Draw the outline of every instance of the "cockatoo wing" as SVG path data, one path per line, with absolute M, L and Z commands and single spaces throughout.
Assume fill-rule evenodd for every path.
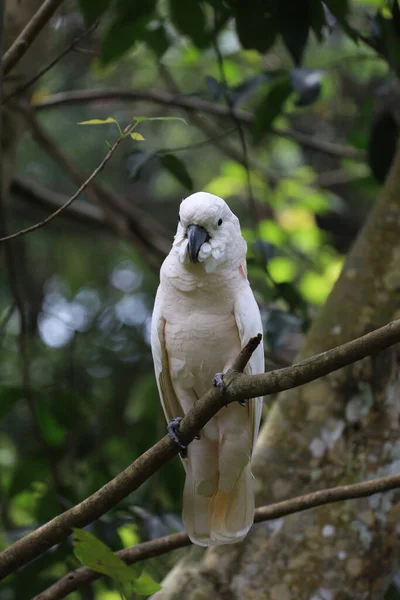
M 221 413 L 217 416 L 220 429 L 220 441 L 218 449 L 219 476 L 217 489 L 212 498 L 208 511 L 210 532 L 208 540 L 202 540 L 192 536 L 200 545 L 226 544 L 240 541 L 247 533 L 253 523 L 254 513 L 254 488 L 250 462 L 252 449 L 258 434 L 262 411 L 262 398 L 249 400 L 247 407 L 241 407 L 234 403 L 228 406 L 228 410 Z M 251 289 L 247 281 L 245 266 L 243 265 L 240 270 L 245 280 L 245 285 L 239 286 L 234 303 L 234 315 L 242 349 L 250 338 L 262 332 L 262 323 L 259 309 Z M 252 356 L 245 370 L 249 374 L 264 373 L 264 357 L 263 344 L 260 344 Z M 250 434 L 250 440 L 245 433 L 246 429 Z M 246 426 L 246 419 L 249 429 Z
M 258 306 L 249 284 L 243 289 L 241 287 L 236 296 L 234 308 L 234 313 L 242 348 L 247 344 L 250 339 L 263 331 L 261 316 Z M 265 369 L 265 364 L 263 344 L 262 341 L 251 357 L 245 370 L 249 374 L 256 374 L 263 373 Z M 262 414 L 263 398 L 256 398 L 249 402 L 250 417 L 253 421 L 253 444 L 254 444 L 258 434 Z M 244 275 L 246 275 L 245 269 L 243 268 Z
M 151 345 L 154 365 L 157 385 L 162 406 L 167 422 L 177 417 L 183 417 L 184 415 L 182 408 L 176 396 L 171 380 L 169 368 L 169 364 L 165 341 L 165 319 L 162 312 L 162 291 L 160 286 L 156 296 L 153 312 L 151 330 Z

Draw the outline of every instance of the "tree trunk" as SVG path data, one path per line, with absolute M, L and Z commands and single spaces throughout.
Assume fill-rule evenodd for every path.
M 255 526 L 242 544 L 209 549 L 199 560 L 198 550 L 175 567 L 165 580 L 163 589 L 153 597 L 158 600 L 172 599 L 219 600 L 236 599 L 257 600 L 349 600 L 382 599 L 398 565 L 399 545 L 397 540 L 400 492 L 393 491 L 363 499 L 334 504 Z M 364 480 L 398 472 L 400 468 L 399 416 L 400 410 L 398 366 L 398 349 L 394 347 L 317 381 L 280 395 L 261 431 L 254 458 L 258 505 L 285 499 L 305 492 Z M 311 327 L 301 359 L 355 338 L 400 316 L 400 154 L 399 150 L 379 200 L 348 256 L 341 275 L 328 300 Z

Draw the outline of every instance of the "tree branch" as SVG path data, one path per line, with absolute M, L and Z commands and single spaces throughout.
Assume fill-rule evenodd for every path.
M 162 465 L 178 454 L 180 450 L 168 434 L 148 450 L 126 469 L 112 480 L 82 502 L 56 517 L 36 530 L 30 533 L 0 553 L 0 581 L 19 567 L 28 562 L 68 536 L 73 527 L 82 527 L 97 519 L 124 498 L 136 489 L 152 475 L 160 469 Z M 183 426 L 181 433 L 182 441 L 187 444 L 194 439 L 198 432 L 223 405 L 221 401 L 221 394 L 217 388 L 211 388 L 203 399 L 203 411 L 195 421 L 191 417 L 191 410 L 182 422 Z M 232 376 L 240 369 L 244 368 L 261 339 L 261 333 L 259 337 L 251 339 L 242 351 L 227 374 Z
M 400 475 L 392 475 L 365 482 L 326 489 L 299 496 L 255 509 L 254 523 L 264 522 L 276 519 L 295 513 L 336 502 L 365 497 L 395 489 L 400 488 Z M 154 557 L 164 555 L 174 550 L 192 545 L 191 541 L 185 532 L 179 532 L 130 547 L 116 552 L 117 556 L 130 565 Z M 70 593 L 104 576 L 103 574 L 92 570 L 86 567 L 82 567 L 70 572 L 44 591 L 35 596 L 32 600 L 60 600 Z
M 4 55 L 2 61 L 3 71 L 3 75 L 5 75 L 15 66 L 25 53 L 51 17 L 62 3 L 62 0 L 45 0 L 42 5 L 28 23 Z
M 22 236 L 26 234 L 37 230 L 46 225 L 65 210 L 76 200 L 108 162 L 124 138 L 120 135 L 115 142 L 99 165 L 73 195 L 59 208 L 43 220 L 29 227 L 12 234 L 0 238 L 0 242 L 5 242 Z
M 117 229 L 106 213 L 103 208 L 92 203 L 77 200 L 62 213 L 64 217 L 84 226 L 101 229 L 112 235 L 117 235 L 119 240 L 122 237 L 132 243 L 141 254 L 142 258 L 152 270 L 159 270 L 160 262 L 159 257 L 164 256 L 168 251 L 170 244 L 165 235 L 153 228 L 151 217 L 135 208 L 138 214 L 135 221 L 136 227 L 142 229 L 147 242 L 145 246 L 138 244 L 138 237 L 133 231 L 133 219 L 121 218 L 121 227 Z M 11 190 L 15 195 L 25 201 L 51 211 L 57 210 L 65 204 L 69 198 L 65 195 L 58 193 L 27 179 L 17 178 L 12 181 Z
M 221 79 L 223 86 L 223 96 L 226 102 L 232 121 L 237 127 L 238 135 L 241 147 L 242 155 L 242 163 L 246 173 L 247 190 L 248 196 L 247 201 L 249 209 L 249 213 L 252 218 L 253 226 L 256 226 L 260 220 L 259 209 L 255 200 L 251 180 L 249 154 L 241 121 L 236 117 L 234 104 L 232 100 L 231 92 L 226 75 L 223 56 L 218 43 L 218 17 L 217 10 L 214 8 L 214 29 L 213 44 L 216 55 Z
M 192 121 L 196 127 L 205 133 L 209 137 L 209 141 L 224 154 L 242 166 L 246 169 L 247 165 L 246 159 L 242 153 L 228 140 L 224 139 L 228 133 L 234 133 L 241 127 L 241 123 L 234 119 L 235 126 L 226 132 L 222 132 L 216 136 L 215 133 L 216 127 L 215 122 L 208 122 L 203 115 L 198 115 L 192 112 Z M 258 165 L 253 159 L 250 165 L 252 169 L 260 174 L 269 184 L 278 182 L 280 178 L 274 171 L 264 166 Z M 182 96 L 182 92 L 173 78 L 166 66 L 161 63 L 159 66 L 160 72 L 164 79 L 168 87 L 176 97 Z
M 105 185 L 93 179 L 87 189 L 88 199 L 94 204 L 101 205 L 109 225 L 118 235 L 131 238 L 138 250 L 142 252 L 151 269 L 159 266 L 159 260 L 155 261 L 153 254 L 164 257 L 168 252 L 171 244 L 159 223 L 148 215 L 144 214 L 124 198 L 112 191 Z M 62 166 L 79 186 L 83 184 L 87 178 L 86 174 L 82 172 L 62 149 L 46 132 L 32 113 L 33 112 L 20 105 L 18 109 L 22 113 L 32 131 L 34 137 L 47 153 Z M 143 250 L 150 250 L 150 252 L 143 252 Z
M 57 93 L 33 105 L 36 110 L 42 110 L 48 108 L 64 105 L 98 102 L 100 100 L 131 101 L 144 101 L 153 102 L 164 106 L 181 108 L 189 112 L 199 112 L 209 114 L 218 117 L 232 119 L 232 113 L 227 107 L 198 98 L 175 95 L 165 91 L 153 90 L 149 91 L 121 89 L 111 89 L 81 90 Z M 324 141 L 304 133 L 290 129 L 284 129 L 270 128 L 271 134 L 291 139 L 306 148 L 336 157 L 347 158 L 361 161 L 365 161 L 365 153 L 353 148 L 330 142 Z M 244 124 L 251 124 L 254 118 L 251 113 L 241 110 L 235 110 L 234 115 L 236 120 Z
M 25 82 L 15 88 L 12 92 L 5 96 L 2 100 L 2 104 L 4 104 L 13 97 L 22 93 L 26 90 L 37 81 L 54 66 L 72 50 L 74 49 L 79 42 L 87 36 L 94 31 L 98 24 L 99 23 L 94 23 L 90 28 L 86 30 L 78 36 L 62 51 L 53 59 L 46 65 L 39 70 L 35 75 Z
M 316 355 L 292 366 L 262 374 L 249 376 L 239 372 L 245 366 L 260 339 L 255 337 L 248 343 L 224 377 L 227 388 L 223 395 L 213 386 L 203 397 L 196 402 L 180 423 L 180 440 L 183 445 L 189 444 L 210 419 L 223 407 L 230 402 L 267 395 L 300 386 L 382 350 L 400 341 L 400 319 L 368 334 L 325 352 Z M 72 527 L 83 527 L 97 519 L 138 487 L 172 458 L 178 454 L 179 449 L 167 435 L 107 484 L 80 503 L 19 540 L 0 554 L 0 580 L 70 535 Z
M 69 199 L 66 195 L 53 191 L 35 182 L 25 178 L 17 178 L 12 181 L 11 188 L 11 192 L 20 198 L 34 203 L 40 207 L 52 211 L 57 210 L 65 204 Z M 103 210 L 99 207 L 93 204 L 86 202 L 77 201 L 65 211 L 65 218 L 71 218 L 85 225 L 110 229 L 110 225 Z

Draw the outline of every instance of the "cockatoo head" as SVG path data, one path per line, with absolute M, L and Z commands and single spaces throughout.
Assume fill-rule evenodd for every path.
M 181 262 L 190 261 L 190 263 L 203 263 L 206 272 L 212 272 L 227 261 L 232 261 L 236 264 L 242 264 L 246 251 L 246 243 L 241 234 L 239 219 L 232 212 L 224 200 L 212 194 L 204 192 L 198 192 L 184 199 L 180 206 L 178 226 L 173 245 L 173 251 L 178 254 Z

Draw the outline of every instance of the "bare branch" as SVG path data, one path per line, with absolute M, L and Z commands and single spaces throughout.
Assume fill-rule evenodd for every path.
M 367 165 L 362 173 L 356 172 L 357 173 L 352 173 L 343 169 L 337 169 L 330 171 L 323 172 L 317 175 L 316 179 L 311 185 L 314 187 L 329 188 L 333 186 L 344 185 L 358 181 L 369 176 L 369 171 Z
M 165 91 L 153 90 L 149 91 L 121 89 L 111 89 L 81 90 L 57 93 L 33 105 L 36 110 L 41 110 L 62 105 L 78 104 L 96 102 L 100 100 L 129 101 L 144 101 L 153 102 L 164 106 L 181 108 L 189 112 L 197 112 L 209 114 L 219 117 L 232 119 L 232 113 L 227 107 L 198 98 L 175 95 Z M 270 133 L 279 136 L 294 140 L 306 148 L 336 157 L 347 158 L 361 161 L 365 161 L 365 153 L 353 148 L 322 140 L 304 133 L 290 129 L 284 129 L 271 128 Z M 253 114 L 242 110 L 234 110 L 235 119 L 244 124 L 250 124 L 253 120 Z
M 40 207 L 52 211 L 57 210 L 65 204 L 69 199 L 66 195 L 53 191 L 35 182 L 25 178 L 17 178 L 12 181 L 11 188 L 11 192 L 20 198 L 34 203 Z M 69 217 L 86 225 L 100 227 L 110 229 L 110 225 L 106 218 L 104 211 L 97 206 L 86 202 L 77 201 L 65 211 L 64 216 Z
M 69 45 L 52 60 L 46 65 L 35 75 L 27 81 L 18 86 L 9 94 L 2 99 L 2 104 L 4 104 L 13 97 L 22 93 L 37 81 L 54 66 L 72 50 L 75 49 L 76 45 L 83 39 L 93 32 L 96 27 L 97 27 L 97 23 L 96 23 L 75 38 Z
M 26 234 L 37 230 L 48 224 L 50 222 L 70 206 L 80 195 L 97 175 L 105 166 L 119 146 L 124 136 L 119 136 L 100 164 L 92 173 L 88 178 L 79 188 L 74 195 L 69 198 L 66 203 L 43 220 L 29 227 L 10 235 L 4 236 L 0 238 L 0 242 L 3 242 L 18 238 Z
M 251 180 L 249 156 L 243 127 L 241 121 L 236 117 L 234 104 L 231 96 L 231 92 L 225 72 L 224 59 L 218 44 L 218 23 L 217 12 L 214 8 L 214 30 L 213 43 L 219 69 L 221 79 L 223 86 L 223 96 L 226 102 L 233 123 L 237 126 L 242 154 L 242 161 L 246 174 L 247 190 L 248 196 L 247 200 L 250 214 L 253 221 L 253 226 L 257 224 L 260 220 L 259 210 L 253 192 Z
M 143 259 L 152 270 L 159 270 L 160 262 L 160 257 L 165 255 L 169 245 L 169 241 L 156 227 L 152 227 L 153 219 L 138 209 L 134 209 L 137 214 L 135 222 L 137 228 L 142 229 L 147 243 L 142 245 L 138 244 L 138 238 L 133 229 L 133 219 L 121 218 L 121 227 L 117 229 L 102 207 L 90 203 L 77 200 L 61 214 L 66 218 L 87 227 L 101 228 L 111 234 L 117 235 L 120 240 L 122 237 L 132 243 L 141 254 Z M 16 179 L 12 181 L 11 190 L 18 197 L 48 211 L 53 211 L 63 206 L 69 198 L 63 194 L 58 193 L 27 179 Z
M 86 190 L 89 200 L 94 204 L 101 205 L 110 228 L 120 236 L 130 239 L 139 251 L 150 250 L 144 253 L 145 259 L 151 268 L 159 267 L 159 258 L 166 255 L 170 247 L 170 242 L 159 222 L 145 214 L 124 198 L 109 189 L 105 184 L 98 181 L 92 180 Z M 59 163 L 68 173 L 79 187 L 86 181 L 87 176 L 69 157 L 42 127 L 31 111 L 20 105 L 18 109 L 23 115 L 31 129 L 35 139 L 51 157 Z M 155 261 L 154 253 L 159 256 Z
M 16 569 L 67 537 L 73 527 L 82 527 L 97 519 L 138 487 L 179 452 L 179 447 L 175 444 L 170 436 L 166 436 L 148 450 L 126 469 L 112 480 L 82 502 L 56 517 L 36 530 L 30 533 L 0 553 L 0 581 Z M 182 439 L 186 443 L 192 441 L 199 431 L 193 431 L 193 426 L 198 429 L 203 427 L 222 406 L 220 392 L 216 388 L 212 388 L 207 395 L 211 401 L 204 403 L 203 418 L 198 419 L 197 424 L 190 423 L 190 412 L 185 419 L 186 424 Z M 235 369 L 242 369 L 250 358 L 252 353 L 259 343 L 261 338 L 253 338 L 240 353 L 234 364 Z M 227 376 L 237 373 L 234 369 L 229 369 Z
M 204 114 L 198 115 L 192 112 L 191 115 L 192 123 L 209 137 L 208 143 L 210 142 L 224 154 L 246 168 L 247 163 L 243 153 L 227 140 L 223 139 L 228 135 L 232 133 L 237 132 L 242 123 L 235 121 L 235 127 L 226 131 L 222 131 L 219 135 L 215 135 L 216 127 L 216 122 L 208 121 L 204 118 Z M 277 183 L 280 178 L 274 171 L 264 166 L 257 164 L 253 159 L 250 165 L 253 170 L 260 173 L 264 179 L 270 183 Z M 165 65 L 161 63 L 159 66 L 160 72 L 166 82 L 169 89 L 178 97 L 182 97 L 182 92 L 173 78 L 171 74 Z M 186 147 L 186 149 L 196 148 L 197 144 Z M 171 149 L 171 152 L 176 152 L 176 149 Z
M 395 489 L 400 488 L 400 475 L 392 475 L 365 482 L 325 489 L 296 497 L 256 509 L 255 513 L 254 522 L 258 523 L 277 519 L 295 513 L 336 502 L 365 497 Z M 174 550 L 188 546 L 192 544 L 189 538 L 185 532 L 180 532 L 129 547 L 115 553 L 127 564 L 131 564 L 168 553 Z M 44 591 L 35 596 L 32 600 L 60 600 L 70 593 L 102 577 L 102 574 L 85 567 L 82 567 L 70 572 Z
M 239 372 L 254 350 L 258 338 L 251 339 L 224 377 L 227 388 L 223 395 L 214 386 L 196 402 L 180 423 L 180 440 L 185 445 L 189 444 L 210 419 L 223 407 L 230 402 L 267 395 L 296 387 L 312 381 L 368 356 L 376 353 L 400 341 L 400 319 L 368 334 L 325 352 L 321 353 L 292 366 L 262 374 L 249 376 Z M 179 450 L 168 434 L 112 480 L 85 500 L 24 537 L 0 553 L 0 580 L 62 540 L 70 534 L 72 528 L 85 526 L 97 519 L 148 479 L 173 457 L 178 454 Z
M 18 62 L 55 12 L 62 3 L 62 0 L 45 0 L 42 5 L 28 23 L 4 55 L 2 60 L 3 70 L 3 75 L 6 75 Z

